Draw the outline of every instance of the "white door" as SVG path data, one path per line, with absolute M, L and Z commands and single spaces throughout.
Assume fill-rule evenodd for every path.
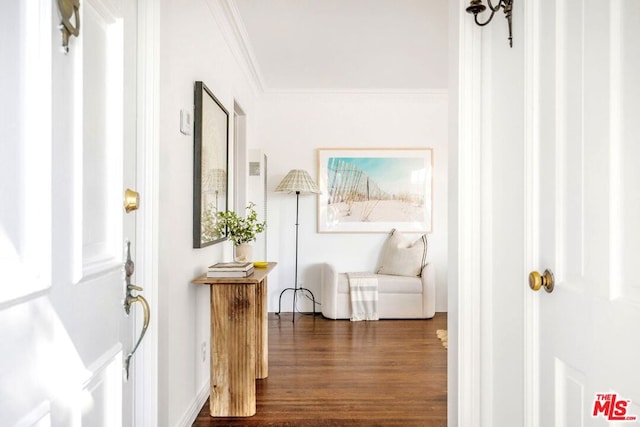
M 541 289 L 531 300 L 538 333 L 532 366 L 536 369 L 529 395 L 537 405 L 538 426 L 573 426 L 638 425 L 640 417 L 640 284 L 637 268 L 640 257 L 640 64 L 640 50 L 636 42 L 640 34 L 640 2 L 633 0 L 596 1 L 592 0 L 563 0 L 555 2 L 533 2 L 533 21 L 532 93 L 532 173 L 529 177 L 533 190 L 531 225 L 533 230 L 532 269 L 551 270 L 556 285 L 550 294 Z
M 136 212 L 125 214 L 122 204 L 125 187 L 135 188 L 136 86 L 136 2 L 128 0 L 84 0 L 79 3 L 80 37 L 70 37 L 68 54 L 62 52 L 57 1 L 37 0 L 5 3 L 1 21 L 3 30 L 2 59 L 2 151 L 0 155 L 0 264 L 3 279 L 0 295 L 0 331 L 4 347 L 0 355 L 0 415 L 3 425 L 38 426 L 109 426 L 132 425 L 133 403 L 133 382 L 124 380 L 123 365 L 136 340 L 135 316 L 141 317 L 141 304 L 134 304 L 128 317 L 123 306 L 126 293 L 124 268 L 126 242 L 130 240 L 135 261 Z M 72 15 L 71 26 L 79 23 Z

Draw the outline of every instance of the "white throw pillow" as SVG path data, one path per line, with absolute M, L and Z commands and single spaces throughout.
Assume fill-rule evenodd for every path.
M 384 247 L 380 266 L 377 271 L 378 274 L 405 276 L 420 276 L 423 268 L 427 263 L 427 239 L 426 235 L 422 235 L 419 239 L 414 242 L 410 242 L 403 234 L 395 229 L 393 229 Z

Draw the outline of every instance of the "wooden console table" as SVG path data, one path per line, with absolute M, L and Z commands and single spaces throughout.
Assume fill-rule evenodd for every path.
M 195 279 L 192 283 L 210 286 L 211 317 L 211 373 L 210 412 L 211 416 L 253 416 L 256 411 L 256 379 L 265 379 L 268 375 L 267 283 L 267 275 L 278 264 L 270 261 L 266 268 L 256 268 L 251 276 L 244 278 L 208 278 L 205 274 Z

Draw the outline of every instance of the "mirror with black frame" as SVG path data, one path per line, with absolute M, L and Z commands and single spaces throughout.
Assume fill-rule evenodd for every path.
M 194 192 L 193 215 L 193 248 L 202 248 L 227 239 L 226 231 L 222 234 L 216 230 L 217 212 L 223 212 L 227 210 L 228 200 L 228 177 L 229 113 L 202 81 L 196 81 L 194 95 L 194 177 L 193 188 Z

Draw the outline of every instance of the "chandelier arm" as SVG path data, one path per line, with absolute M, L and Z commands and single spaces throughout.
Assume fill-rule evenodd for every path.
M 496 7 L 493 6 L 491 0 L 487 0 L 489 8 L 494 12 L 496 12 L 501 8 L 499 7 L 504 7 L 502 4 L 504 0 L 499 0 L 497 5 L 496 6 Z
M 485 26 L 490 23 L 496 11 L 492 9 L 491 10 L 491 14 L 486 22 L 482 23 L 481 24 L 478 20 L 478 15 L 476 14 L 474 14 L 475 23 L 479 26 Z
M 508 29 L 509 37 L 508 35 L 509 45 L 511 47 L 513 47 L 512 25 L 511 13 L 510 10 L 505 18 L 507 19 L 508 25 Z

